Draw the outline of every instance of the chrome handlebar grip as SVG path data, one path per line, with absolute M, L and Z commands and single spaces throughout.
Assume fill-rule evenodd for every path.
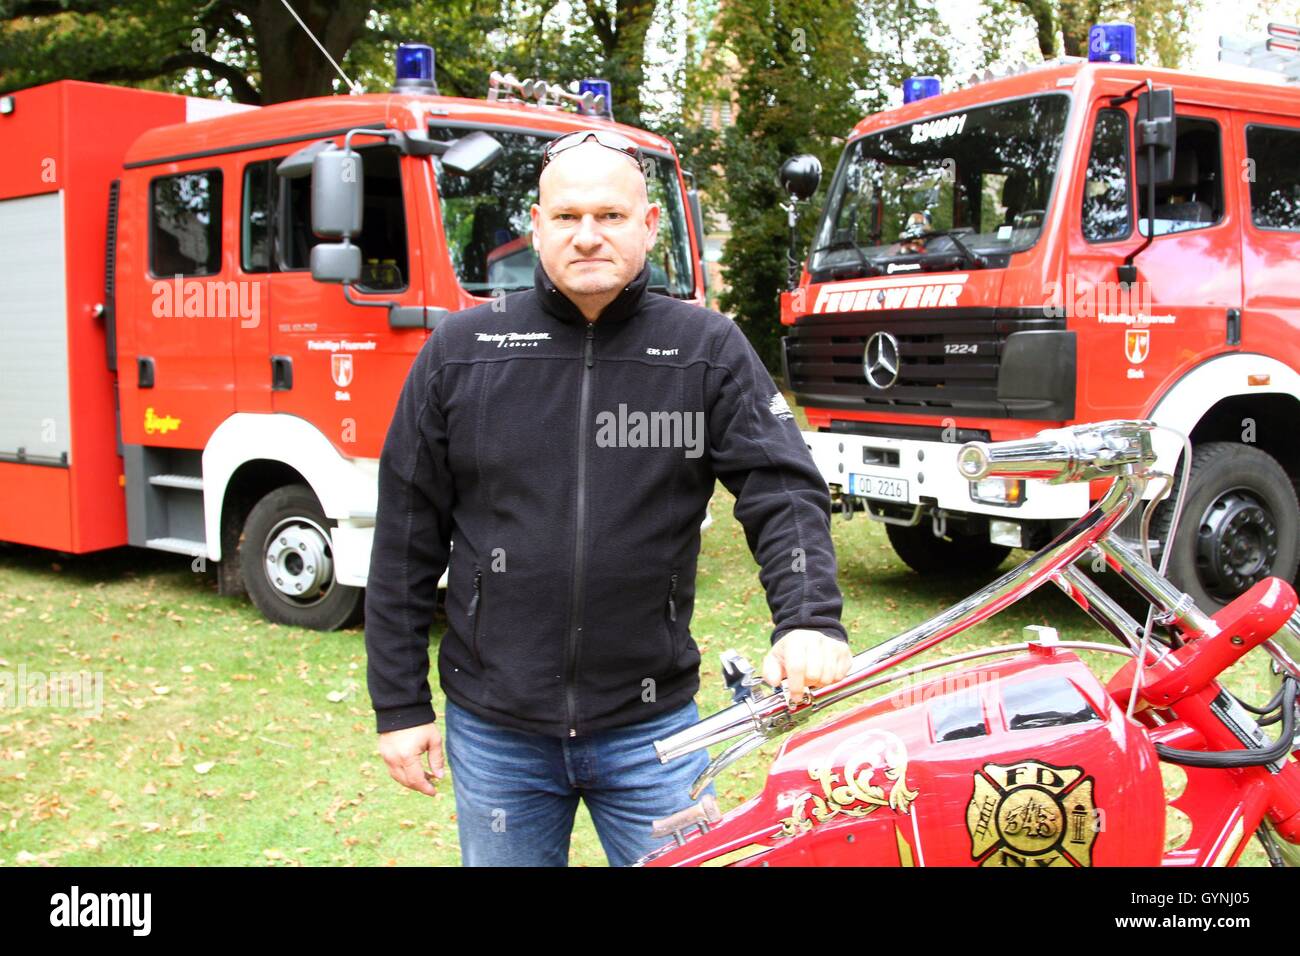
M 784 691 L 780 690 L 760 698 L 749 697 L 702 720 L 694 725 L 666 738 L 653 742 L 661 764 L 695 751 L 729 740 L 746 733 L 758 734 L 765 737 L 785 727 L 791 720 Z
M 1054 484 L 1113 477 L 1127 468 L 1146 469 L 1156 462 L 1151 437 L 1153 422 L 1115 420 L 1069 428 L 1046 430 L 1029 439 L 991 443 L 971 442 L 962 446 L 957 455 L 958 471 L 968 480 L 977 481 L 987 477 L 1029 478 L 1042 479 Z

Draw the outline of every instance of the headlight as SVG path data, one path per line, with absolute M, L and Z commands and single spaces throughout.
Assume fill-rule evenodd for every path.
M 971 499 L 976 502 L 1007 507 L 1018 507 L 1023 503 L 1025 496 L 1025 483 L 1023 479 L 994 478 L 986 478 L 969 484 Z

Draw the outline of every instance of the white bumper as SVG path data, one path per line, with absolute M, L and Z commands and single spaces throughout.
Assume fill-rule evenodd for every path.
M 861 475 L 885 480 L 885 486 L 897 497 L 871 497 L 905 507 L 920 505 L 936 506 L 950 512 L 979 514 L 1009 521 L 1077 518 L 1088 509 L 1088 483 L 1053 485 L 1034 480 L 1026 481 L 1022 502 L 1015 506 L 974 501 L 969 483 L 958 472 L 956 459 L 961 443 L 861 436 L 837 433 L 803 432 L 804 439 L 821 474 L 831 489 L 850 495 L 850 475 Z

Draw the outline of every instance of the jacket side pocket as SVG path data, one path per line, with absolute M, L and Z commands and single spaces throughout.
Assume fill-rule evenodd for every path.
M 470 642 L 470 651 L 476 666 L 481 672 L 482 662 L 479 647 L 479 640 L 481 609 L 482 573 L 480 568 L 476 566 L 474 576 L 473 595 L 468 606 L 468 615 L 472 622 L 472 630 Z
M 668 638 L 668 648 L 670 660 L 675 662 L 679 652 L 678 639 L 676 631 L 677 612 L 676 599 L 679 571 L 675 567 L 671 574 L 665 612 L 666 616 L 665 627 Z

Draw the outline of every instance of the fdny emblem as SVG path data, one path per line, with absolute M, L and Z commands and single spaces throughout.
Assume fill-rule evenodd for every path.
M 1092 847 L 1097 835 L 1097 813 L 1093 797 L 1094 781 L 1079 767 L 1057 767 L 1031 760 L 1009 765 L 987 764 L 974 774 L 973 793 L 965 815 L 972 844 L 972 858 L 984 866 L 1091 866 Z
M 900 813 L 907 814 L 919 791 L 907 788 L 906 775 L 908 760 L 905 743 L 892 732 L 873 729 L 852 738 L 835 748 L 824 766 L 815 765 L 808 768 L 808 776 L 819 783 L 821 792 L 804 791 L 795 798 L 791 815 L 781 821 L 783 836 L 793 836 L 837 817 L 864 817 L 882 807 L 888 807 Z
M 1129 362 L 1135 365 L 1140 364 L 1148 357 L 1150 345 L 1150 329 L 1130 329 L 1125 331 L 1125 353 Z
M 350 385 L 353 379 L 353 355 L 346 353 L 333 353 L 331 357 L 331 373 L 333 382 L 340 388 L 345 388 Z

